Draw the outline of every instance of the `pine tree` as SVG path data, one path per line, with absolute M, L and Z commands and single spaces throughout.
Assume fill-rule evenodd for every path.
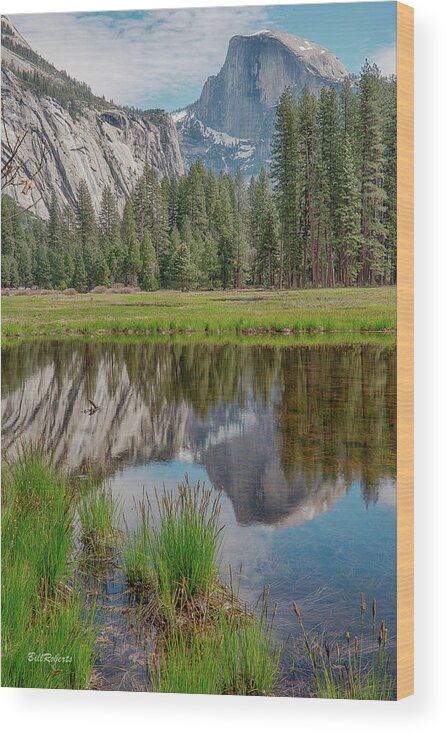
M 305 286 L 310 275 L 311 283 L 316 286 L 318 279 L 318 246 L 316 234 L 316 181 L 317 143 L 317 105 L 315 97 L 306 87 L 299 102 L 297 111 L 298 145 L 300 165 L 303 172 L 299 194 L 301 207 L 300 228 L 302 240 L 302 256 L 295 262 L 296 281 Z
M 73 280 L 73 287 L 81 293 L 86 291 L 88 284 L 87 274 L 81 249 L 79 249 L 76 254 L 75 259 L 75 264 Z
M 159 268 L 155 250 L 150 237 L 149 232 L 145 229 L 141 246 L 141 267 L 139 277 L 139 282 L 142 289 L 148 291 L 158 289 L 160 285 L 159 278 Z
M 279 100 L 276 111 L 275 130 L 272 146 L 272 161 L 271 172 L 274 180 L 278 211 L 281 225 L 281 241 L 283 249 L 280 253 L 280 263 L 279 288 L 283 283 L 283 279 L 289 288 L 293 283 L 297 265 L 301 262 L 302 256 L 301 244 L 299 237 L 299 215 L 298 208 L 299 186 L 299 161 L 298 138 L 297 104 L 290 87 L 286 87 Z
M 137 235 L 141 241 L 146 229 L 149 233 L 158 258 L 163 260 L 164 252 L 167 246 L 168 221 L 167 204 L 159 181 L 155 172 L 146 161 L 142 175 L 136 185 L 132 195 L 132 201 Z
M 96 219 L 91 197 L 85 180 L 81 180 L 77 190 L 75 206 L 76 220 L 82 247 L 92 247 L 96 240 Z
M 216 177 L 211 170 L 206 172 L 206 178 L 204 184 L 207 217 L 208 223 L 207 230 L 213 234 L 214 224 L 214 217 L 215 209 L 218 197 L 218 185 Z
M 69 254 L 73 260 L 76 251 L 80 245 L 80 239 L 77 224 L 75 211 L 69 205 L 65 205 L 60 212 L 59 223 L 60 240 L 63 244 L 63 248 L 65 260 L 67 255 Z M 66 272 L 66 276 L 69 280 L 69 276 L 65 267 Z
M 169 179 L 168 177 L 164 177 L 161 184 L 161 189 L 165 208 L 167 215 L 167 229 L 170 234 L 175 225 L 178 227 L 180 223 L 179 200 L 179 183 L 177 179 Z
M 279 224 L 278 217 L 266 171 L 262 169 L 257 183 L 251 184 L 256 187 L 256 193 L 252 192 L 254 209 L 253 218 L 256 224 L 254 244 L 256 252 L 256 283 L 260 285 L 267 285 L 272 288 L 277 282 L 277 274 L 279 267 Z
M 131 202 L 127 201 L 124 208 L 123 217 L 121 227 L 121 240 L 123 248 L 123 261 L 121 265 L 122 272 L 125 284 L 134 286 L 138 284 L 138 274 L 141 268 L 140 251 L 140 246 L 137 235 L 133 208 Z
M 103 190 L 99 215 L 99 222 L 101 231 L 111 243 L 116 236 L 119 231 L 119 216 L 117 207 L 116 198 L 110 187 L 106 185 Z
M 188 290 L 193 285 L 194 277 L 194 267 L 192 261 L 190 252 L 186 243 L 180 239 L 179 243 L 175 247 L 170 259 L 169 272 L 170 283 L 172 287 L 179 288 L 183 291 Z
M 248 260 L 249 248 L 247 229 L 249 221 L 248 202 L 248 197 L 245 182 L 239 167 L 236 174 L 234 185 L 235 197 L 234 241 L 234 286 L 239 289 L 245 285 L 249 266 Z
M 74 257 L 70 251 L 65 254 L 64 262 L 65 278 L 67 285 L 73 283 L 74 273 L 75 268 Z
M 54 287 L 58 288 L 64 283 L 66 278 L 63 245 L 61 234 L 61 228 L 59 211 L 55 194 L 53 192 L 50 208 L 50 215 L 48 227 L 48 256 L 51 281 Z
M 384 189 L 386 193 L 386 211 L 384 217 L 384 225 L 386 230 L 385 251 L 385 275 L 389 283 L 396 283 L 397 255 L 397 83 L 395 78 L 392 78 L 385 83 L 382 81 L 381 87 L 382 93 L 382 113 L 384 120 L 385 165 L 384 170 Z
M 13 262 L 13 258 L 9 255 L 2 256 L 1 279 L 1 285 L 3 288 L 10 287 L 11 269 L 11 265 Z
M 179 231 L 176 225 L 174 226 L 170 237 L 168 247 L 165 254 L 162 273 L 161 275 L 163 287 L 175 287 L 176 279 L 176 267 L 175 254 L 180 246 L 181 240 Z
M 9 258 L 13 259 L 15 255 L 15 246 L 17 234 L 21 235 L 17 231 L 19 215 L 19 211 L 15 202 L 8 195 L 2 195 L 1 202 L 2 246 L 2 254 L 3 258 L 9 257 Z M 6 260 L 7 263 L 11 261 Z
M 97 248 L 95 253 L 94 274 L 94 284 L 97 285 L 109 286 L 110 282 L 110 271 L 107 260 L 105 254 L 101 249 Z
M 180 222 L 182 227 L 185 216 L 189 219 L 193 231 L 198 230 L 202 236 L 205 234 L 208 224 L 205 189 L 206 181 L 206 170 L 203 163 L 200 159 L 192 164 L 187 175 L 181 179 L 178 189 L 180 214 Z
M 32 263 L 31 256 L 31 251 L 24 240 L 20 245 L 18 249 L 17 263 L 18 279 L 19 284 L 25 287 L 29 287 L 33 285 Z
M 41 288 L 48 289 L 51 285 L 51 272 L 47 254 L 46 246 L 42 243 L 38 243 L 34 254 L 33 265 L 33 276 L 34 284 Z
M 336 238 L 336 224 L 335 213 L 339 196 L 338 194 L 339 154 L 340 145 L 339 108 L 335 88 L 323 88 L 321 91 L 318 106 L 320 144 L 316 162 L 316 184 L 318 191 L 318 210 L 316 244 L 317 252 L 316 256 L 317 266 L 321 271 L 321 275 L 316 280 L 324 285 L 331 286 L 335 285 L 335 266 L 338 259 L 334 249 Z
M 353 92 L 352 83 L 348 76 L 344 78 L 340 95 L 340 105 L 341 129 L 344 138 L 348 137 L 351 143 L 353 159 L 357 175 L 360 175 L 361 165 L 361 150 L 359 130 L 359 103 L 357 95 Z
M 9 287 L 16 288 L 20 285 L 20 281 L 18 267 L 17 255 L 15 254 L 14 256 L 10 255 L 6 255 L 2 260 L 2 285 Z M 3 267 L 6 270 L 3 274 Z
M 104 255 L 107 263 L 110 279 L 114 282 L 116 281 L 120 264 L 123 262 L 124 258 L 122 247 L 120 229 L 120 220 L 117 206 L 116 199 L 110 187 L 106 186 L 103 190 L 99 215 L 99 223 L 100 227 L 99 244 L 100 249 Z
M 219 196 L 215 208 L 213 219 L 217 237 L 217 247 L 220 264 L 220 278 L 223 289 L 233 286 L 234 266 L 234 191 L 231 190 L 231 179 L 225 174 L 221 174 L 219 181 Z
M 338 206 L 336 211 L 340 256 L 340 278 L 342 283 L 347 286 L 354 285 L 358 276 L 360 264 L 359 258 L 361 241 L 360 220 L 360 192 L 358 179 L 356 173 L 350 138 L 346 135 L 342 146 L 341 169 Z
M 374 284 L 383 276 L 385 264 L 385 245 L 386 232 L 383 222 L 385 210 L 386 193 L 384 189 L 385 149 L 383 138 L 380 99 L 380 74 L 376 65 L 371 65 L 366 61 L 361 73 L 360 84 L 360 126 L 362 158 L 361 181 L 362 213 L 361 221 L 363 250 L 362 255 L 362 266 L 360 272 L 360 282 Z
M 220 266 L 219 255 L 216 240 L 210 235 L 203 241 L 201 265 L 201 271 L 204 275 L 203 285 L 210 288 L 217 288 L 221 286 L 220 273 Z

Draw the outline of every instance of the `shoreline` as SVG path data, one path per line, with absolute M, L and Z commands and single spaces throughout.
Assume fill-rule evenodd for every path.
M 2 296 L 2 340 L 23 339 L 38 337 L 99 337 L 106 336 L 183 337 L 218 338 L 236 337 L 246 339 L 257 337 L 310 338 L 314 340 L 330 334 L 345 339 L 345 343 L 371 335 L 396 338 L 396 288 L 385 286 L 381 288 L 328 289 L 284 291 L 259 290 L 178 292 L 164 290 L 121 294 L 112 292 L 70 295 L 59 294 Z

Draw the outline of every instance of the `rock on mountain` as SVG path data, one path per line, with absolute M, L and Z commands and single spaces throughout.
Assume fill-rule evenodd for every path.
M 170 115 L 160 110 L 136 111 L 116 106 L 93 94 L 86 85 L 78 82 L 54 67 L 33 51 L 8 18 L 2 17 L 2 87 L 3 129 L 2 163 L 8 158 L 8 151 L 25 132 L 27 133 L 20 149 L 20 157 L 26 163 L 26 175 L 31 176 L 44 150 L 43 163 L 30 191 L 23 193 L 23 187 L 8 188 L 7 193 L 15 197 L 20 204 L 27 207 L 31 204 L 31 195 L 36 203 L 33 211 L 43 217 L 47 218 L 52 194 L 56 193 L 60 204 L 73 203 L 78 184 L 83 178 L 87 182 L 95 208 L 98 212 L 103 186 L 108 185 L 115 191 L 121 209 L 141 172 L 147 159 L 160 175 L 178 176 L 183 173 L 183 164 L 175 126 Z
M 290 86 L 298 98 L 306 87 L 317 95 L 324 86 L 333 86 L 338 88 L 348 73 L 341 61 L 330 51 L 308 40 L 277 30 L 264 30 L 250 35 L 236 35 L 230 41 L 225 62 L 218 75 L 209 77 L 205 83 L 200 98 L 186 109 L 172 114 L 180 136 L 183 156 L 187 166 L 200 155 L 207 166 L 217 171 L 223 168 L 234 172 L 238 166 L 248 175 L 259 173 L 260 166 L 268 164 L 276 104 L 285 87 Z

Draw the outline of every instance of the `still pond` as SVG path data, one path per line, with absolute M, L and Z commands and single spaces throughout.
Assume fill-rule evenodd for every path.
M 392 639 L 396 631 L 396 352 L 393 346 L 376 344 L 348 346 L 253 345 L 172 342 L 72 340 L 27 342 L 4 350 L 2 376 L 2 450 L 12 454 L 23 441 L 41 442 L 59 463 L 80 474 L 88 467 L 105 473 L 115 495 L 121 498 L 125 523 L 132 529 L 143 493 L 153 500 L 155 491 L 174 490 L 187 472 L 191 483 L 199 479 L 221 494 L 223 537 L 221 559 L 224 573 L 231 566 L 243 599 L 253 604 L 267 587 L 270 605 L 278 606 L 274 633 L 285 644 L 284 661 L 291 664 L 296 653 L 297 621 L 292 609 L 292 600 L 299 604 L 306 627 L 334 638 L 358 630 L 360 596 L 377 600 L 379 616 L 385 618 Z M 127 598 L 119 568 L 105 578 L 99 593 L 106 609 L 98 679 L 102 688 L 145 688 L 147 641 L 135 636 Z M 91 412 L 89 399 L 100 409 Z

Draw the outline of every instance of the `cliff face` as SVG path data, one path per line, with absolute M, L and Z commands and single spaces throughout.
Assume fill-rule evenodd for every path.
M 268 163 L 276 104 L 285 87 L 290 86 L 297 97 L 301 96 L 305 86 L 316 95 L 325 86 L 339 86 L 347 74 L 345 67 L 332 52 L 308 40 L 277 30 L 261 32 L 247 36 L 234 36 L 230 41 L 225 63 L 217 76 L 208 77 L 199 100 L 175 118 L 182 142 L 182 150 L 187 164 L 191 163 L 194 157 L 202 153 L 209 167 L 219 166 L 232 170 L 240 166 L 248 174 L 257 173 L 260 167 Z M 222 132 L 228 137 L 222 140 Z
M 323 86 L 339 83 L 347 73 L 340 61 L 329 51 L 304 39 L 278 31 L 264 31 L 250 36 L 235 36 L 230 41 L 226 60 L 218 76 L 207 79 L 197 106 L 197 116 L 208 126 L 240 138 L 256 138 L 266 118 L 270 117 L 280 95 L 286 86 L 291 86 L 296 96 L 300 96 L 305 86 L 317 94 Z
M 22 135 L 27 132 L 20 149 L 21 160 L 30 161 L 29 176 L 33 173 L 33 161 L 38 161 L 44 151 L 42 168 L 33 182 L 33 189 L 24 194 L 20 186 L 8 192 L 23 206 L 29 206 L 32 197 L 37 203 L 32 211 L 47 218 L 52 194 L 55 191 L 61 204 L 73 204 L 77 187 L 82 178 L 86 180 L 95 207 L 98 212 L 103 186 L 108 185 L 115 191 L 121 208 L 143 170 L 146 159 L 160 175 L 178 176 L 183 173 L 183 164 L 175 126 L 170 115 L 160 111 L 135 112 L 113 106 L 90 93 L 85 101 L 82 97 L 84 87 L 57 70 L 34 53 L 8 20 L 2 18 L 2 113 L 4 124 L 3 132 L 2 161 L 7 159 L 9 150 Z M 67 104 L 66 100 L 76 99 L 75 109 L 70 100 Z

